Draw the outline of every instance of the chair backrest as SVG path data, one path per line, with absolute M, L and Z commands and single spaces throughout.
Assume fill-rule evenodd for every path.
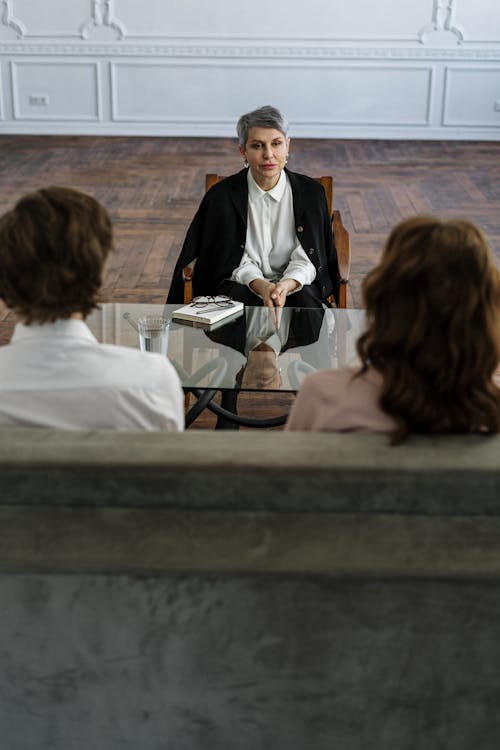
M 323 176 L 315 178 L 317 181 L 321 183 L 324 189 L 327 202 L 329 215 L 332 216 L 333 212 L 333 178 L 330 176 Z M 207 191 L 215 184 L 224 179 L 225 175 L 219 175 L 215 173 L 207 173 L 205 179 L 205 191 Z

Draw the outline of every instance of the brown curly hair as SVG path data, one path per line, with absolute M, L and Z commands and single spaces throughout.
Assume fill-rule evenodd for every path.
M 363 289 L 367 318 L 367 331 L 358 339 L 357 349 L 362 363 L 361 374 L 371 365 L 384 375 L 380 406 L 397 421 L 398 429 L 393 435 L 393 442 L 400 442 L 409 432 L 430 433 L 474 432 L 495 433 L 500 430 L 500 391 L 491 379 L 500 361 L 500 275 L 485 237 L 476 226 L 465 220 L 442 221 L 434 217 L 409 218 L 396 226 L 389 236 L 380 263 L 365 279 Z
M 68 318 L 74 313 L 81 313 L 85 318 L 97 305 L 97 297 L 102 281 L 104 263 L 113 245 L 111 220 L 105 208 L 91 196 L 74 189 L 62 187 L 49 187 L 29 194 L 21 198 L 14 208 L 0 218 L 0 297 L 26 324 L 52 322 L 61 318 Z

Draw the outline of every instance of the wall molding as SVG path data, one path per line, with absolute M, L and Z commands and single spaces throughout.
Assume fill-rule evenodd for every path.
M 26 35 L 27 29 L 21 20 L 14 16 L 12 10 L 12 0 L 1 0 L 1 6 L 0 25 L 10 28 L 21 38 Z
M 83 39 L 88 39 L 94 29 L 101 27 L 109 28 L 117 33 L 118 39 L 122 39 L 128 34 L 124 24 L 120 20 L 114 16 L 114 0 L 93 0 L 92 7 L 92 17 L 83 23 L 79 30 L 80 37 Z
M 42 135 L 91 135 L 177 137 L 226 137 L 236 139 L 234 131 L 234 118 L 230 122 L 225 120 L 215 121 L 201 118 L 195 121 L 185 119 L 170 123 L 120 123 L 112 121 L 105 121 L 94 124 L 90 122 L 27 121 L 0 121 L 0 134 L 31 134 L 36 133 Z M 406 140 L 472 140 L 499 141 L 498 128 L 488 127 L 452 127 L 436 126 L 426 127 L 400 126 L 396 127 L 388 125 L 372 126 L 319 124 L 303 126 L 294 134 L 294 138 L 352 139 L 356 138 L 367 139 L 376 138 Z M 36 132 L 32 127 L 36 123 Z
M 456 0 L 434 0 L 432 18 L 431 22 L 422 28 L 417 34 L 418 40 L 422 43 L 426 43 L 430 34 L 434 32 L 442 31 L 449 32 L 455 36 L 460 44 L 466 40 L 465 30 L 455 22 Z
M 413 47 L 359 47 L 355 48 L 339 46 L 247 46 L 219 45 L 137 44 L 126 42 L 119 44 L 51 43 L 4 42 L 0 44 L 0 54 L 7 55 L 93 56 L 120 57 L 139 57 L 215 58 L 298 59 L 333 60 L 347 59 L 446 60 L 500 60 L 500 45 L 487 48 L 465 47 L 446 47 L 436 48 L 419 46 Z
M 407 37 L 396 31 L 390 39 L 382 22 L 373 31 L 374 37 L 337 36 L 316 35 L 294 36 L 270 32 L 269 36 L 251 34 L 156 33 L 153 28 L 150 36 L 130 33 L 133 23 L 127 15 L 125 24 L 115 14 L 121 7 L 115 0 L 91 0 L 78 12 L 74 32 L 47 34 L 31 34 L 13 14 L 16 0 L 0 0 L 0 72 L 3 77 L 0 132 L 74 134 L 234 136 L 233 104 L 226 94 L 227 81 L 235 83 L 230 71 L 238 65 L 245 69 L 247 85 L 243 96 L 256 99 L 260 93 L 259 76 L 251 75 L 255 69 L 280 70 L 279 79 L 284 81 L 283 107 L 289 101 L 296 113 L 301 111 L 294 97 L 294 82 L 299 78 L 311 93 L 309 120 L 294 120 L 298 137 L 359 137 L 477 139 L 500 139 L 500 115 L 497 102 L 500 98 L 492 72 L 478 77 L 479 85 L 474 87 L 476 105 L 462 108 L 453 101 L 467 101 L 467 88 L 461 93 L 458 83 L 450 89 L 448 67 L 494 70 L 500 67 L 500 38 L 484 42 L 470 39 L 457 20 L 461 0 L 427 0 L 425 9 Z M 25 64 L 34 66 L 47 64 L 60 65 L 61 71 L 54 82 L 49 74 L 32 80 L 46 82 L 46 89 L 32 92 L 49 95 L 50 105 L 45 109 L 28 110 L 19 92 L 26 96 L 26 86 L 7 75 L 8 66 Z M 96 64 L 98 103 L 97 118 L 89 95 L 80 107 L 77 99 L 67 108 L 64 99 L 56 99 L 72 86 L 72 64 Z M 323 86 L 347 78 L 357 84 L 350 104 L 334 111 L 316 100 L 311 81 L 321 80 Z M 144 76 L 144 102 L 135 107 L 137 79 L 143 81 L 135 70 L 128 83 L 122 75 L 117 91 L 117 70 L 122 66 L 160 65 L 170 70 Z M 427 94 L 421 77 L 414 77 L 413 70 L 430 70 Z M 365 69 L 383 71 L 373 76 L 376 85 L 363 84 Z M 383 69 L 395 71 L 396 86 L 389 88 Z M 211 91 L 211 81 L 218 96 L 216 109 L 212 97 L 204 100 L 205 91 Z M 191 92 L 199 89 L 200 109 L 193 108 Z M 494 29 L 483 23 L 482 34 L 494 34 Z M 358 71 L 351 78 L 343 69 Z M 145 13 L 140 5 L 133 13 Z M 168 20 L 160 26 L 168 32 Z M 383 108 L 387 99 L 393 109 Z M 419 99 L 410 98 L 416 89 Z M 51 96 L 51 85 L 58 96 Z

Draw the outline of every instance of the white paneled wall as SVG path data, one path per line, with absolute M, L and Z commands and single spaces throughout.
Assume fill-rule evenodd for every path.
M 251 3 L 219 0 L 0 0 L 0 133 L 76 133 L 195 135 L 233 135 L 236 118 L 243 112 L 265 103 L 274 103 L 288 114 L 294 136 L 495 139 L 500 138 L 500 0 L 314 0 L 291 4 L 289 0 L 255 0 Z

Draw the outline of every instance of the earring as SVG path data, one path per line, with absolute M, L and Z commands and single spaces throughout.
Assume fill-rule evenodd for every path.
M 244 167 L 247 168 L 249 167 L 249 165 L 248 161 L 245 160 L 244 163 Z

